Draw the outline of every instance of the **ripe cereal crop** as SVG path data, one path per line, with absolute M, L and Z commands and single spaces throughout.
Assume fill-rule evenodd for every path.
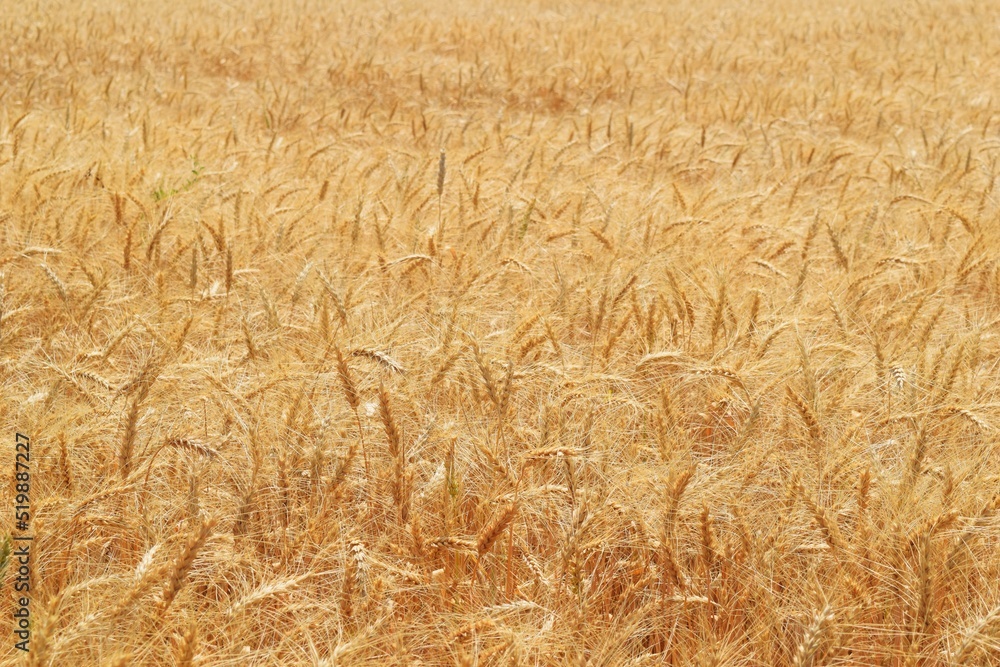
M 0 1 L 0 423 L 10 462 L 0 514 L 0 665 L 69 666 L 754 666 L 880 665 L 890 667 L 1000 665 L 1000 194 L 1000 41 L 995 0 L 571 2 L 553 0 L 144 2 Z M 15 524 L 14 434 L 30 439 L 30 523 Z M 18 538 L 30 536 L 30 592 L 16 592 Z M 30 613 L 30 651 L 19 650 L 12 619 Z

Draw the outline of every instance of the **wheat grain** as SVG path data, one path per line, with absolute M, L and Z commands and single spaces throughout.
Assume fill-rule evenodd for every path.
M 200 521 L 195 531 L 193 531 L 184 544 L 181 551 L 173 561 L 170 568 L 166 583 L 161 591 L 157 605 L 158 610 L 162 613 L 169 608 L 183 584 L 197 556 L 217 522 L 214 518 L 205 518 Z
M 997 645 L 998 446 L 995 359 L 1000 356 L 996 112 L 987 92 L 997 87 L 993 2 L 720 3 L 679 0 L 666 14 L 629 0 L 600 15 L 578 3 L 510 3 L 492 14 L 472 3 L 246 2 L 240 4 L 49 2 L 42 13 L 0 0 L 4 49 L 0 68 L 0 362 L 5 423 L 32 442 L 7 489 L 30 505 L 28 528 L 0 536 L 0 570 L 17 582 L 20 544 L 31 544 L 31 653 L 34 664 L 482 665 L 989 664 Z

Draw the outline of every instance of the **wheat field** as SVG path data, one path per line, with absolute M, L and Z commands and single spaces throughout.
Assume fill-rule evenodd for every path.
M 144 2 L 0 1 L 0 400 L 5 476 L 0 514 L 4 666 L 635 665 L 1000 665 L 1000 257 L 998 192 L 1000 49 L 997 1 L 559 2 L 555 0 Z M 16 649 L 15 475 L 15 432 L 31 438 L 30 652 Z

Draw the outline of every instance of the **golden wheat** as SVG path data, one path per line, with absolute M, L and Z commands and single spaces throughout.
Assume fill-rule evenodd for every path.
M 994 1 L 701 2 L 427 2 L 96 3 L 55 0 L 36 7 L 0 0 L 0 419 L 6 434 L 29 433 L 32 447 L 32 665 L 643 665 L 996 664 L 1000 640 L 998 389 L 1000 279 L 997 184 L 1000 125 L 990 94 L 1000 82 Z M 12 620 L 16 562 L 9 539 L 0 540 L 1 613 Z M 0 653 L 0 666 L 25 663 L 11 640 Z M 0 539 L 15 535 L 13 510 L 3 512 Z

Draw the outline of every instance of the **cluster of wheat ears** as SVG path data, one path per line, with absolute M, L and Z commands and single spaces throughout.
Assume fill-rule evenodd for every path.
M 8 555 L 3 562 L 0 665 L 576 665 L 1000 665 L 1000 338 L 998 192 L 1000 56 L 995 2 L 614 2 L 385 0 L 126 3 L 0 0 L 0 426 L 12 462 L 15 430 L 32 438 L 32 651 L 23 656 L 7 631 L 16 601 Z M 3 483 L 0 533 L 13 531 L 14 479 Z

